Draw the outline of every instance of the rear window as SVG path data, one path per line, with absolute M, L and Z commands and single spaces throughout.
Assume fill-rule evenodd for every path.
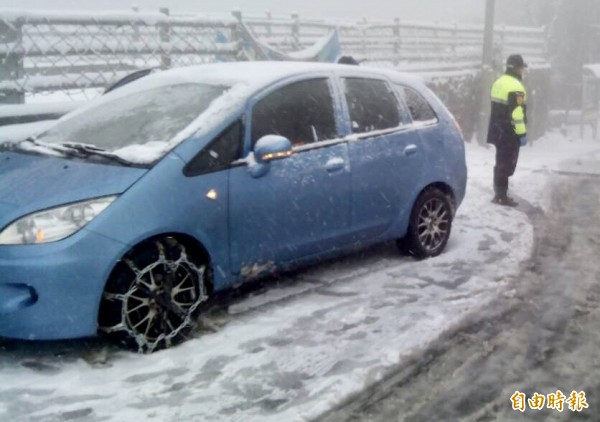
M 437 116 L 428 102 L 420 93 L 410 88 L 401 85 L 397 85 L 400 94 L 408 108 L 413 121 L 416 122 L 430 123 L 437 122 Z
M 181 131 L 207 109 L 211 102 L 221 95 L 229 87 L 190 83 L 164 86 L 146 90 L 105 102 L 58 123 L 36 139 L 43 142 L 55 144 L 70 143 L 83 143 L 93 145 L 108 151 L 114 151 L 130 145 L 142 145 L 154 142 L 167 142 Z
M 379 130 L 398 127 L 401 123 L 399 109 L 399 105 L 396 98 L 385 81 L 380 80 L 361 78 L 344 78 L 344 91 L 352 124 L 352 129 L 353 133 L 362 133 Z

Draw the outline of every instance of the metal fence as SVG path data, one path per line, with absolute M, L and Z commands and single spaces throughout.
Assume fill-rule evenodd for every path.
M 172 67 L 209 62 L 236 59 L 238 52 L 238 44 L 235 40 L 236 20 L 232 18 L 227 20 L 205 19 L 193 17 L 169 17 L 165 8 L 161 13 L 104 13 L 94 16 L 76 14 L 0 13 L 0 94 L 4 103 L 22 102 L 24 93 L 31 93 L 86 89 L 104 87 L 137 69 L 152 67 Z
M 482 26 L 430 24 L 407 22 L 396 19 L 389 22 L 349 22 L 301 19 L 297 14 L 288 18 L 260 17 L 243 17 L 239 11 L 225 18 L 210 18 L 191 15 L 170 15 L 167 8 L 154 13 L 131 11 L 122 13 L 104 12 L 87 15 L 76 13 L 19 12 L 0 9 L 0 103 L 23 103 L 25 94 L 78 91 L 105 87 L 136 69 L 152 67 L 172 67 L 200 63 L 243 59 L 238 29 L 242 21 L 250 29 L 256 38 L 284 52 L 297 51 L 311 46 L 337 28 L 342 52 L 375 65 L 422 72 L 478 69 L 481 65 L 483 30 Z M 543 28 L 507 28 L 496 28 L 496 55 L 499 59 L 514 50 L 527 55 L 530 62 L 544 62 L 546 54 L 546 36 Z
M 293 51 L 309 47 L 335 28 L 339 31 L 341 47 L 344 55 L 352 55 L 361 60 L 413 71 L 449 70 L 479 68 L 481 64 L 483 39 L 483 27 L 479 25 L 466 25 L 410 22 L 395 19 L 390 22 L 373 22 L 366 20 L 354 23 L 307 20 L 301 20 L 297 14 L 288 19 L 261 18 L 251 17 L 243 20 L 258 38 L 283 51 Z M 512 52 L 518 52 L 528 57 L 529 61 L 535 63 L 546 63 L 547 46 L 546 28 L 533 28 L 498 26 L 495 30 L 494 56 L 499 60 Z

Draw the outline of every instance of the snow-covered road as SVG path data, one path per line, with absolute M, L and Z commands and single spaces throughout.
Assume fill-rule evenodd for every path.
M 13 342 L 0 343 L 0 420 L 134 420 L 143 419 L 163 421 L 186 420 L 283 420 L 287 421 L 315 419 L 407 365 L 442 336 L 485 314 L 487 305 L 498 297 L 514 295 L 509 286 L 531 254 L 534 245 L 533 230 L 524 208 L 543 212 L 550 206 L 548 184 L 556 175 L 600 171 L 596 166 L 587 167 L 588 159 L 600 159 L 600 144 L 552 134 L 523 149 L 511 192 L 523 203 L 517 210 L 490 205 L 494 150 L 468 144 L 467 152 L 469 175 L 468 194 L 458 213 L 446 252 L 439 257 L 419 262 L 398 254 L 392 245 L 384 245 L 310 268 L 268 283 L 266 290 L 232 300 L 224 312 L 214 314 L 212 323 L 221 327 L 214 333 L 205 333 L 176 348 L 147 356 L 117 351 L 98 342 L 73 342 L 48 344 Z
M 349 406 L 328 415 L 323 422 L 456 421 L 555 421 L 578 420 L 597 421 L 600 401 L 600 361 L 597 356 L 600 345 L 600 267 L 597 262 L 600 251 L 600 187 L 597 174 L 600 162 L 595 160 L 596 176 L 564 176 L 556 179 L 553 189 L 553 204 L 546 214 L 530 214 L 534 223 L 536 243 L 533 256 L 512 286 L 516 293 L 508 299 L 500 296 L 482 316 L 453 335 L 439 341 L 429 359 L 422 359 L 387 383 L 363 395 Z M 550 400 L 559 390 L 566 401 L 560 412 Z M 532 401 L 515 402 L 516 410 L 511 401 L 516 393 Z M 532 397 L 545 398 L 536 404 Z

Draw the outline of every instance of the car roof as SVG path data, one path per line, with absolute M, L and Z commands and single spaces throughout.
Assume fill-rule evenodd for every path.
M 326 63 L 270 61 L 259 61 L 257 62 L 228 62 L 196 65 L 171 69 L 151 75 L 135 82 L 135 86 L 140 89 L 151 86 L 185 82 L 192 83 L 203 83 L 227 85 L 234 85 L 240 83 L 258 88 L 270 85 L 284 79 L 310 73 L 323 72 L 354 76 L 383 76 L 388 77 L 395 81 L 405 82 L 411 85 L 418 84 L 421 79 L 417 76 L 386 69 L 362 66 Z

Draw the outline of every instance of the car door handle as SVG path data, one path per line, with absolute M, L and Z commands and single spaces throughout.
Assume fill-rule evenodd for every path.
M 404 148 L 403 152 L 405 156 L 410 156 L 416 154 L 418 150 L 418 147 L 414 144 L 410 144 Z
M 340 157 L 333 157 L 329 159 L 325 165 L 325 169 L 329 172 L 335 172 L 339 170 L 344 169 L 345 165 L 345 161 Z

